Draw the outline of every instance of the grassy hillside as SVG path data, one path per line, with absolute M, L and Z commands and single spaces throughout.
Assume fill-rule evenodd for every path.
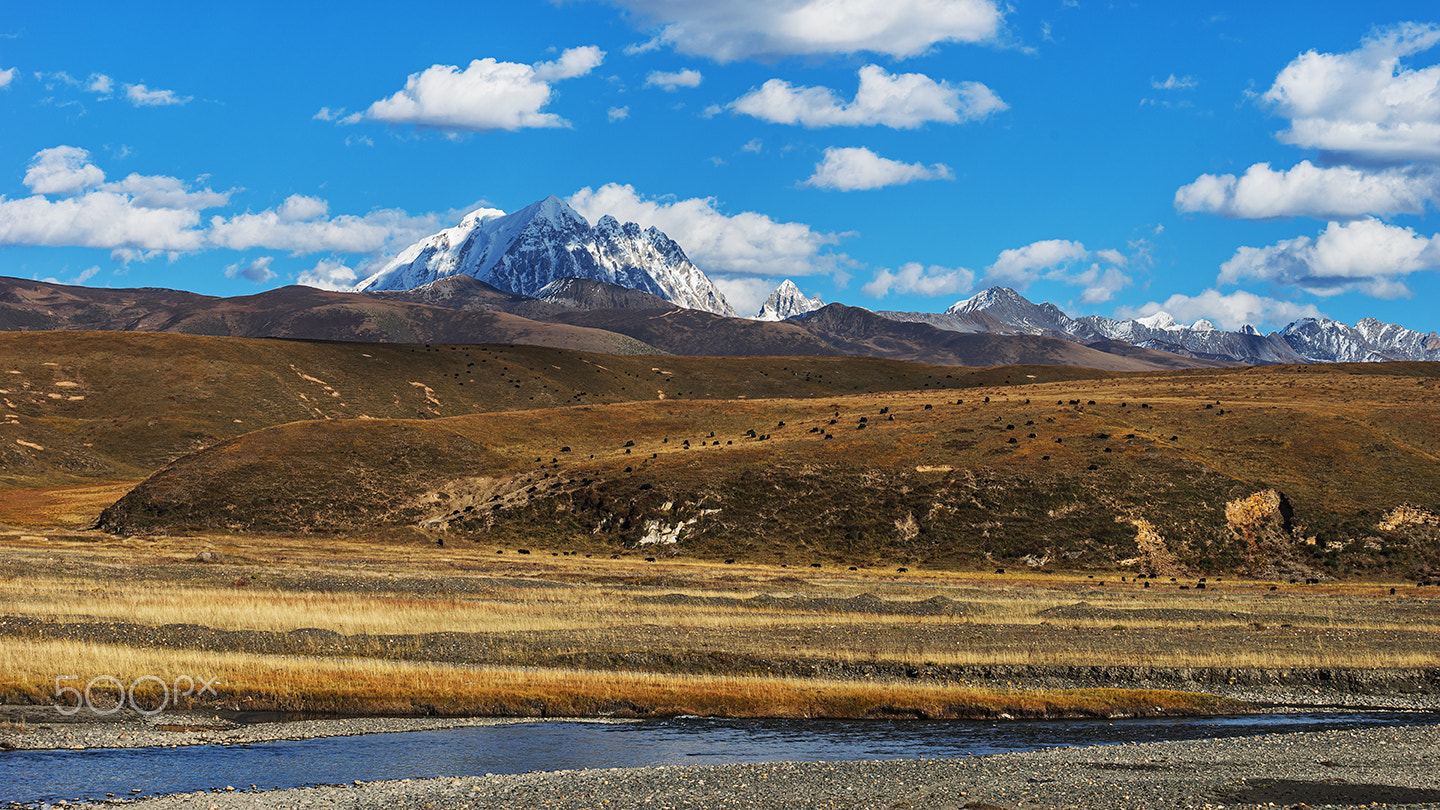
M 999 377 L 1057 379 L 1093 377 L 1100 373 L 1077 368 L 959 369 L 869 358 L 696 358 L 604 355 L 524 345 L 404 345 L 205 337 L 158 333 L 96 332 L 0 333 L 0 487 L 48 487 L 97 481 L 139 480 L 181 456 L 254 430 L 294 421 L 341 419 L 425 419 L 495 411 L 540 409 L 587 403 L 763 397 L 803 398 L 887 390 L 919 390 L 992 383 Z
M 992 371 L 1030 384 L 941 390 L 915 384 L 911 390 L 777 399 L 662 400 L 456 416 L 426 423 L 361 420 L 294 423 L 242 437 L 175 462 L 107 510 L 103 524 L 114 532 L 361 532 L 408 526 L 433 541 L 585 552 L 736 558 L 789 565 L 1016 566 L 1121 569 L 1150 574 L 1233 571 L 1276 577 L 1393 572 L 1421 576 L 1440 560 L 1440 365 L 1403 364 L 1202 371 L 1048 382 L 1021 369 Z M 676 392 L 722 371 L 715 364 L 672 373 Z M 786 374 L 786 387 L 801 384 L 792 361 L 775 361 L 782 369 L 755 370 L 753 383 Z

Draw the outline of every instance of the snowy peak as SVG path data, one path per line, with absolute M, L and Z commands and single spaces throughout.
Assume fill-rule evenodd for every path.
M 1171 329 L 1179 326 L 1177 321 L 1168 312 L 1160 311 L 1149 316 L 1134 319 L 1136 323 L 1149 329 Z
M 818 296 L 814 298 L 806 297 L 790 279 L 785 279 L 771 294 L 764 303 L 755 317 L 756 320 L 767 321 L 781 321 L 821 309 L 824 305 Z
M 690 261 L 678 244 L 653 227 L 643 230 L 636 223 L 621 223 L 612 216 L 603 216 L 594 228 L 562 199 L 553 195 L 508 215 L 490 208 L 466 214 L 460 225 L 421 240 L 396 256 L 378 272 L 356 285 L 356 291 L 409 290 L 459 272 L 511 292 L 533 296 L 550 283 L 567 277 L 584 278 L 653 294 L 682 306 L 734 317 L 736 313 L 710 279 Z
M 1048 336 L 1069 334 L 1074 323 L 1073 319 L 1051 303 L 1036 304 L 1030 301 L 1013 289 L 1004 287 L 991 287 L 966 300 L 957 303 L 946 310 L 944 314 L 956 316 L 974 316 L 981 315 L 1004 324 L 1012 331 L 1017 333 Z
M 1004 287 L 991 287 L 967 299 L 956 303 L 946 310 L 945 314 L 967 314 L 995 309 L 1002 309 L 1020 307 L 1033 307 L 1034 305 L 1013 289 Z

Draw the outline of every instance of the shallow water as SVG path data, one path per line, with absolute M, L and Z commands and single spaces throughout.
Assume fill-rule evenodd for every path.
M 228 787 L 270 789 L 388 779 L 515 773 L 544 770 L 783 761 L 949 758 L 1064 746 L 1193 739 L 1370 726 L 1440 723 L 1440 715 L 1404 713 L 1318 713 L 1209 718 L 1102 721 L 872 721 L 716 720 L 692 718 L 634 723 L 547 722 L 224 746 L 63 751 L 17 751 L 0 753 L 0 801 L 44 802 L 183 792 Z

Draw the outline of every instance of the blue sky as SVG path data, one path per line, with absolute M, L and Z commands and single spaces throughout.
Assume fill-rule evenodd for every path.
M 747 314 L 784 277 L 810 295 L 873 309 L 936 311 L 996 283 L 1080 315 L 1134 316 L 1165 309 L 1180 319 L 1275 328 L 1308 314 L 1350 322 L 1369 315 L 1424 331 L 1440 329 L 1440 238 L 1431 212 L 1440 196 L 1440 15 L 1433 2 L 1104 3 L 1091 0 L 584 0 L 457 4 L 353 2 L 317 12 L 309 3 L 0 3 L 0 274 L 98 286 L 158 286 L 237 296 L 296 282 L 339 288 L 362 278 L 400 249 L 483 205 L 511 211 L 555 193 L 593 221 L 605 212 L 668 232 Z

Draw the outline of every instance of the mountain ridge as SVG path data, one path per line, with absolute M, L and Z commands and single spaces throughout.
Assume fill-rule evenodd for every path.
M 1440 361 L 1440 334 L 1420 332 L 1366 317 L 1353 327 L 1327 318 L 1303 318 L 1265 335 L 1248 325 L 1238 330 L 1222 330 L 1203 318 L 1189 325 L 1179 323 L 1170 314 L 1162 311 L 1140 318 L 1118 320 L 1095 315 L 1073 318 L 1051 303 L 1035 304 L 1011 288 L 991 287 L 951 306 L 943 314 L 884 312 L 895 320 L 921 321 L 953 331 L 987 330 L 982 317 L 995 324 L 987 329 L 1007 334 L 1028 334 L 1058 337 L 1091 345 L 1117 341 L 1194 358 L 1255 365 L 1285 363 L 1332 362 Z

